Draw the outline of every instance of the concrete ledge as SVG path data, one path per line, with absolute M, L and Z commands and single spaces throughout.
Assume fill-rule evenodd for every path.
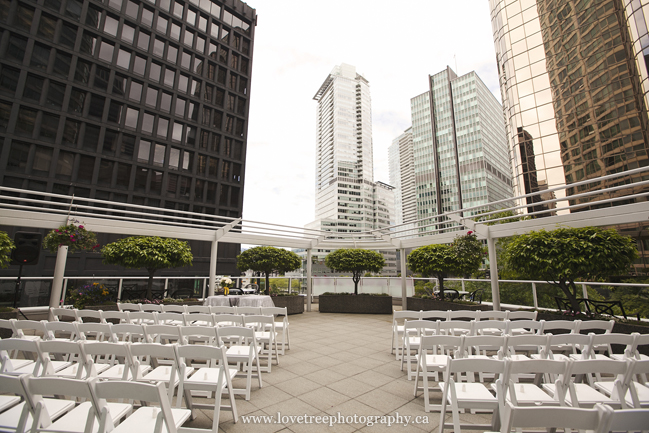
M 345 313 L 368 314 L 392 314 L 392 297 L 388 296 L 356 295 L 319 295 L 319 311 L 326 313 Z

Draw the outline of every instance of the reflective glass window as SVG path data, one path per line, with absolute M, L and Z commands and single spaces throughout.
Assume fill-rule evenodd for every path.
M 49 47 L 36 43 L 34 46 L 31 58 L 31 63 L 30 61 L 31 66 L 45 70 L 46 70 L 49 62 L 50 52 L 51 51 Z
M 71 179 L 74 165 L 74 160 L 75 154 L 71 152 L 60 151 L 58 155 L 55 175 L 57 179 L 69 180 Z
M 38 35 L 51 41 L 53 41 L 56 27 L 57 19 L 49 15 L 43 13 L 39 21 L 38 30 Z
M 23 97 L 30 100 L 34 101 L 39 102 L 41 97 L 43 93 L 44 80 L 42 77 L 31 74 L 28 74 L 23 92 Z
M 140 140 L 140 142 L 138 148 L 138 155 L 137 157 L 138 161 L 144 162 L 148 162 L 150 157 L 151 146 L 151 142 L 144 140 Z
M 132 44 L 134 40 L 135 30 L 135 28 L 125 23 L 122 28 L 121 39 L 126 42 L 130 44 Z
M 142 131 L 147 133 L 152 135 L 154 122 L 154 117 L 152 114 L 148 113 L 145 112 L 143 116 L 142 127 Z
M 169 120 L 161 117 L 158 120 L 158 122 L 157 135 L 162 138 L 167 138 L 169 125 Z
M 53 149 L 48 147 L 40 146 L 36 146 L 34 156 L 32 167 L 32 171 L 37 174 L 48 175 L 52 163 Z

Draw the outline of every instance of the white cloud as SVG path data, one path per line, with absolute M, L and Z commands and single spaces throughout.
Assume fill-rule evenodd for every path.
M 428 90 L 428 75 L 437 73 L 448 65 L 460 75 L 475 70 L 495 95 L 500 99 L 488 4 L 486 0 L 451 2 L 439 0 L 404 0 L 400 2 L 377 0 L 329 0 L 325 2 L 290 0 L 250 0 L 249 5 L 257 9 L 258 18 L 254 46 L 243 219 L 297 226 L 301 226 L 313 220 L 315 204 L 315 122 L 316 102 L 312 98 L 333 67 L 344 62 L 355 66 L 370 82 L 372 100 L 375 179 L 388 182 L 387 150 L 392 141 L 410 125 L 410 99 Z

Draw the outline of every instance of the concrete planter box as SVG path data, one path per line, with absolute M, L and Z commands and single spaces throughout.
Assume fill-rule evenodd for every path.
M 443 301 L 431 299 L 411 297 L 407 297 L 407 309 L 415 311 L 426 311 L 439 310 L 444 311 L 451 310 L 456 311 L 461 310 L 478 311 L 476 310 L 487 311 L 492 310 L 491 306 L 479 304 L 470 304 L 458 303 L 447 301 Z
M 306 300 L 306 296 L 301 296 L 273 296 L 272 299 L 275 306 L 282 308 L 286 307 L 288 315 L 296 314 L 300 314 L 304 313 L 304 305 Z
M 323 313 L 342 313 L 365 314 L 392 314 L 392 297 L 388 296 L 354 295 L 319 295 L 319 311 Z

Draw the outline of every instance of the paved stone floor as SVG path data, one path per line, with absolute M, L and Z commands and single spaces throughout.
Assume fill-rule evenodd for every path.
M 219 432 L 313 432 L 328 431 L 338 433 L 354 432 L 413 431 L 438 432 L 439 412 L 425 413 L 421 391 L 416 399 L 413 394 L 414 381 L 408 381 L 406 375 L 400 369 L 400 364 L 390 352 L 392 315 L 341 314 L 319 313 L 315 304 L 314 311 L 289 316 L 291 335 L 291 350 L 279 359 L 279 365 L 272 365 L 272 373 L 262 373 L 263 387 L 259 390 L 254 379 L 250 401 L 246 401 L 239 395 L 236 401 L 240 418 L 238 423 L 234 423 L 230 411 L 221 411 Z M 283 417 L 340 415 L 344 417 L 363 416 L 411 416 L 411 422 L 404 426 L 404 422 L 390 426 L 384 424 L 350 423 L 327 425 L 301 422 L 297 418 L 263 423 L 244 423 L 241 416 L 274 416 L 276 421 L 278 413 Z M 194 420 L 184 426 L 211 429 L 213 411 L 202 410 Z M 491 415 L 465 415 L 461 417 L 462 422 L 490 423 Z M 236 378 L 235 387 L 239 386 L 241 379 Z M 415 423 L 418 416 L 421 423 Z

